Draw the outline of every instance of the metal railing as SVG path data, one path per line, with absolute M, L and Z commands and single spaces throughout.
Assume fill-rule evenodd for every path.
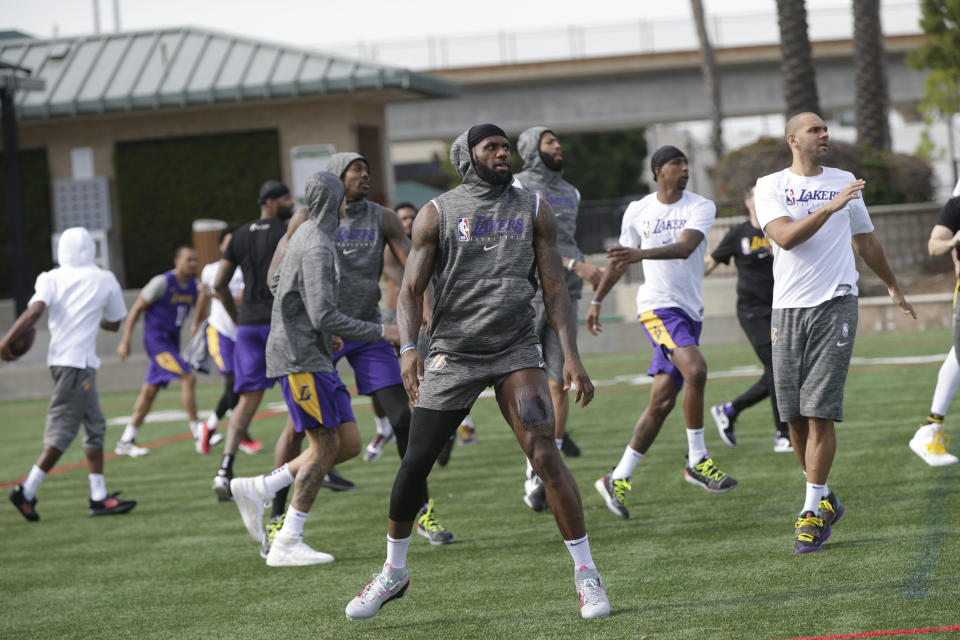
M 487 32 L 463 35 L 325 44 L 317 45 L 324 51 L 353 58 L 421 70 L 511 64 L 540 61 L 577 59 L 629 54 L 665 52 L 698 49 L 698 44 L 692 19 L 638 19 L 531 30 Z M 780 38 L 776 12 L 716 14 L 708 19 L 708 34 L 714 47 L 721 48 L 778 43 Z M 808 29 L 811 40 L 848 39 L 852 37 L 852 7 L 836 7 L 824 9 L 808 9 Z M 919 2 L 882 2 L 881 15 L 884 34 L 891 35 L 919 33 Z

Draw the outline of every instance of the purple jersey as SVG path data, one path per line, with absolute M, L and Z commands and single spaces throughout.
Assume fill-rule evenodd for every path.
M 172 349 L 179 351 L 179 337 L 181 327 L 197 298 L 197 282 L 192 277 L 186 285 L 181 285 L 176 278 L 172 269 L 164 274 L 167 285 L 166 291 L 160 298 L 146 308 L 145 315 L 144 345 L 148 354 L 152 356 L 160 352 Z

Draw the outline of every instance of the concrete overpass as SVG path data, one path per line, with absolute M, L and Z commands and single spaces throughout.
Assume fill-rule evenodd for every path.
M 698 51 L 682 51 L 493 66 L 435 70 L 429 73 L 461 84 L 459 97 L 390 104 L 387 109 L 387 129 L 390 142 L 451 139 L 473 124 L 486 121 L 496 122 L 513 134 L 535 123 L 547 123 L 565 131 L 596 131 L 709 118 Z M 779 45 L 760 45 L 716 49 L 725 117 L 783 113 L 781 58 Z M 821 108 L 829 112 L 854 107 L 853 42 L 848 39 L 812 43 Z M 885 37 L 886 64 L 891 103 L 894 107 L 907 106 L 911 111 L 922 96 L 926 73 L 915 70 L 905 61 L 905 54 L 924 41 L 925 35 L 902 35 Z

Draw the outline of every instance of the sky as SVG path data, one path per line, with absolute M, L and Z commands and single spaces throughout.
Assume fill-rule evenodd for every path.
M 690 19 L 690 1 L 664 2 L 648 0 L 597 0 L 590 2 L 562 0 L 550 3 L 539 0 L 512 0 L 498 16 L 491 3 L 481 2 L 474 6 L 442 0 L 367 0 L 363 2 L 310 0 L 99 0 L 102 30 L 114 30 L 114 4 L 119 4 L 122 30 L 137 30 L 161 27 L 194 26 L 293 45 L 320 48 L 326 43 L 371 42 L 432 36 L 445 36 L 609 23 L 630 20 Z M 94 0 L 0 0 L 0 28 L 20 30 L 42 38 L 49 38 L 55 31 L 64 36 L 89 34 L 93 32 Z M 702 0 L 708 17 L 775 12 L 776 0 Z M 851 0 L 806 0 L 808 13 L 813 14 L 822 9 L 849 8 Z M 882 0 L 882 6 L 919 4 L 919 0 Z

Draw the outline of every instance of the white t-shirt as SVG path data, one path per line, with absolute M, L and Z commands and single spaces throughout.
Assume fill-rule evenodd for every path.
M 215 296 L 211 301 L 210 311 L 208 318 L 209 325 L 228 338 L 235 340 L 237 331 L 235 324 L 220 301 Z M 205 266 L 201 274 L 201 283 L 207 287 L 209 294 L 213 294 L 216 277 L 219 269 L 220 261 L 216 261 Z M 228 285 L 231 295 L 235 298 L 243 292 L 244 283 L 241 269 L 237 267 Z
M 676 243 L 684 229 L 691 229 L 701 232 L 705 239 L 715 219 L 716 207 L 715 202 L 685 190 L 680 200 L 670 205 L 660 203 L 655 192 L 638 201 L 631 202 L 624 213 L 619 243 L 625 247 L 650 249 Z M 642 262 L 644 282 L 639 288 L 637 299 L 638 316 L 646 311 L 658 308 L 676 307 L 682 309 L 695 321 L 703 321 L 702 285 L 706 242 L 702 241 L 686 259 L 658 260 L 646 260 Z
M 790 250 L 784 250 L 771 239 L 774 259 L 774 281 L 773 308 L 804 308 L 813 307 L 844 293 L 858 294 L 856 283 L 858 278 L 851 242 L 852 235 L 872 232 L 874 228 L 862 198 L 856 198 L 838 211 L 809 239 Z M 824 166 L 820 175 L 808 177 L 797 175 L 787 169 L 760 178 L 756 183 L 755 198 L 757 216 L 762 228 L 777 218 L 787 217 L 795 221 L 822 207 L 857 178 L 849 172 Z
M 43 302 L 47 308 L 50 339 L 47 361 L 48 366 L 66 366 L 78 368 L 99 368 L 101 362 L 96 354 L 96 338 L 102 318 L 110 322 L 120 321 L 126 317 L 127 311 L 120 286 L 114 274 L 93 265 L 60 267 L 40 274 L 36 279 L 35 292 L 29 303 Z

